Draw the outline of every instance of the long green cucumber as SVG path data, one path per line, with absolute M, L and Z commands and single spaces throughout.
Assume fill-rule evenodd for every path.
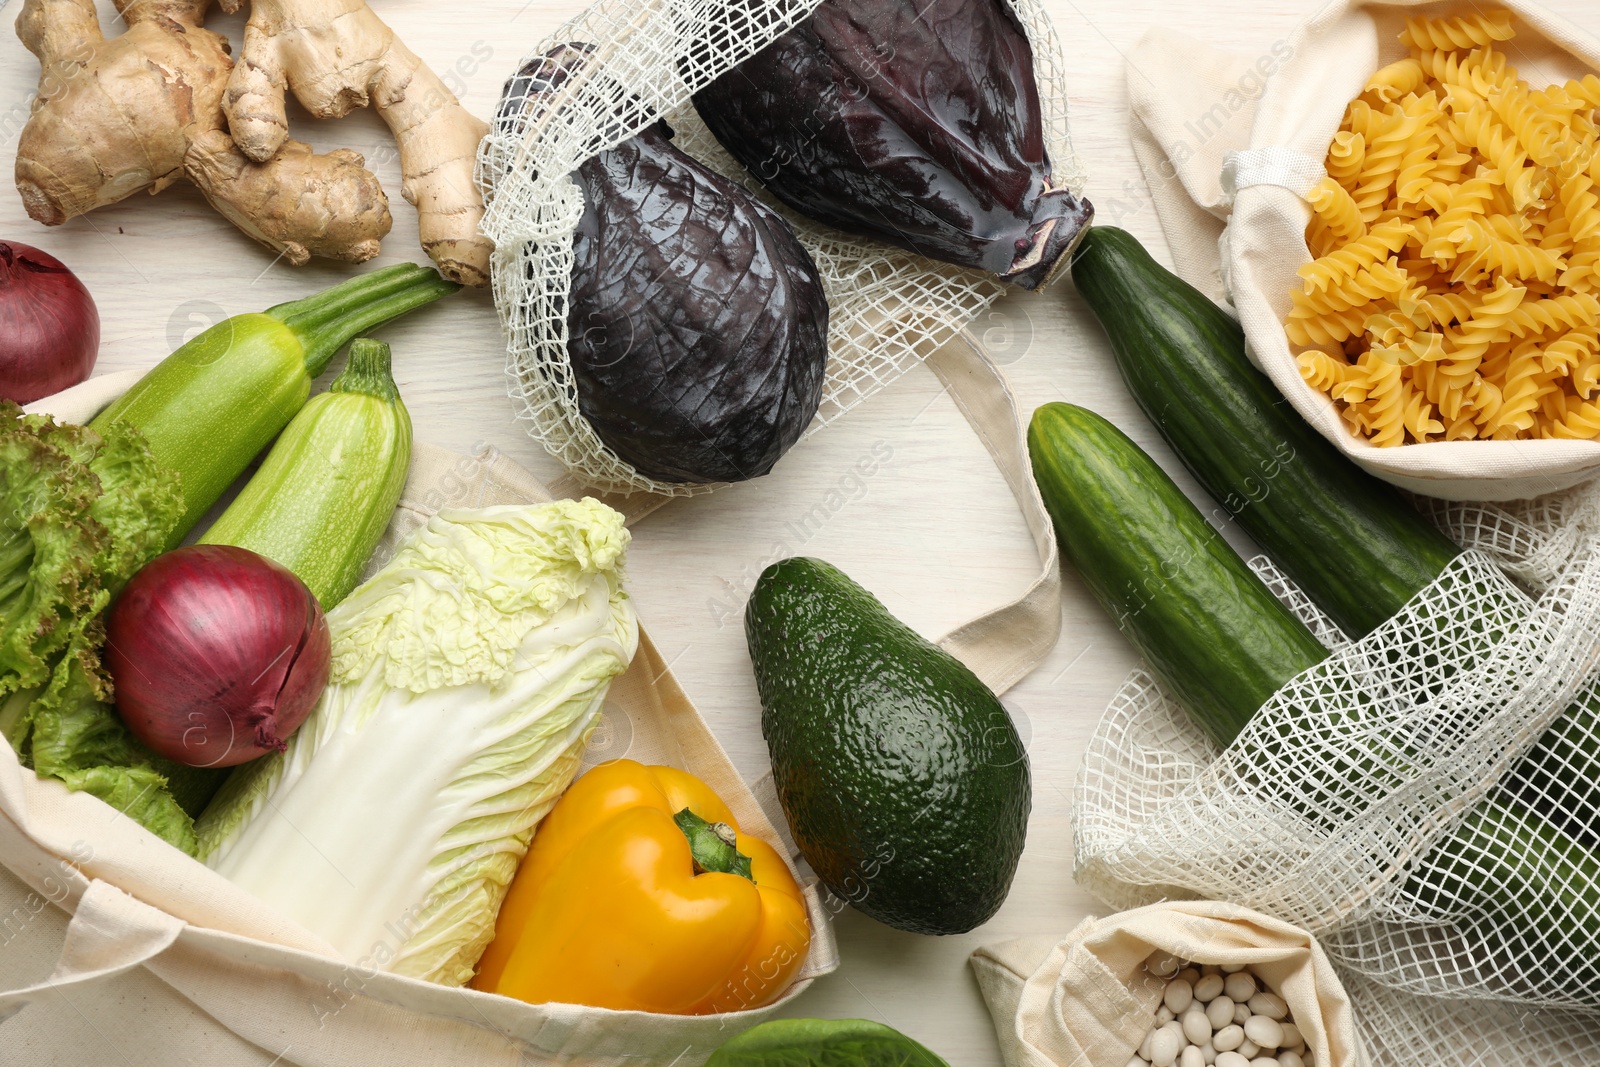
M 1092 411 L 1066 404 L 1050 404 L 1035 411 L 1027 437 L 1034 475 L 1060 534 L 1059 548 L 1121 630 L 1218 744 L 1227 745 L 1284 681 L 1326 658 L 1327 652 L 1307 627 L 1271 593 L 1163 471 L 1118 430 Z M 1077 443 L 1102 440 L 1101 448 Z
M 227 544 L 250 549 L 287 566 L 304 581 L 326 610 L 348 596 L 392 517 L 409 472 L 412 423 L 391 375 L 389 345 L 360 337 L 352 343 L 347 366 L 325 392 L 311 399 L 278 437 L 265 461 L 217 522 L 199 539 L 202 544 Z
M 1109 336 L 1119 371 L 1138 403 L 1202 486 L 1273 557 L 1277 565 L 1347 632 L 1360 637 L 1390 618 L 1459 554 L 1461 549 L 1421 517 L 1393 487 L 1363 472 L 1303 419 L 1247 357 L 1242 327 L 1207 297 L 1153 260 L 1135 238 L 1120 229 L 1094 226 L 1085 237 L 1073 260 L 1074 283 Z
M 173 548 L 306 403 L 312 382 L 338 349 L 363 332 L 460 289 L 431 269 L 408 263 L 370 272 L 307 298 L 254 313 L 235 316 L 207 329 L 174 351 L 89 424 L 98 431 L 116 422 L 126 422 L 141 430 L 158 462 L 179 474 L 186 512 L 166 545 Z
M 1294 615 L 1273 608 L 1276 599 L 1149 456 L 1107 420 L 1082 408 L 1056 403 L 1035 411 L 1027 438 L 1033 471 L 1065 559 L 1078 569 L 1089 589 L 1197 722 L 1225 746 L 1258 710 L 1262 689 L 1276 690 L 1327 654 Z M 1432 879 L 1413 876 L 1403 890 L 1409 900 L 1433 919 L 1497 922 L 1534 945 L 1575 916 L 1593 916 L 1591 922 L 1563 931 L 1569 945 L 1539 978 L 1547 991 L 1570 983 L 1593 990 L 1600 950 L 1600 859 L 1519 801 L 1497 796 L 1472 808 L 1456 831 L 1422 860 Z M 1300 813 L 1314 820 L 1321 814 L 1313 793 Z M 1145 595 L 1150 575 L 1159 575 L 1159 597 Z
M 1385 483 L 1361 470 L 1304 420 L 1247 357 L 1242 327 L 1205 296 L 1156 262 L 1131 234 L 1112 227 L 1093 227 L 1084 238 L 1073 260 L 1073 281 L 1110 338 L 1118 369 L 1136 400 L 1209 495 L 1218 502 L 1322 610 L 1352 636 L 1363 636 L 1398 612 L 1418 592 L 1435 579 L 1460 550 Z M 1568 708 L 1512 771 L 1507 783 L 1564 830 L 1594 845 L 1600 833 L 1600 703 L 1588 695 Z

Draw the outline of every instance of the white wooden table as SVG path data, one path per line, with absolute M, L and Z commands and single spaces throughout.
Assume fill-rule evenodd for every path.
M 920 367 L 834 425 L 795 448 L 767 478 L 668 506 L 637 526 L 630 564 L 633 594 L 657 644 L 748 779 L 767 769 L 757 699 L 741 625 L 744 597 L 762 567 L 785 554 L 815 555 L 840 566 L 913 627 L 931 638 L 1019 593 L 1037 569 L 1033 549 L 1011 498 L 981 446 L 930 372 Z M 1070 798 L 1082 748 L 1112 691 L 1135 662 L 1131 650 L 1069 572 L 1062 638 L 1047 662 L 1005 697 L 1031 752 L 1035 791 L 1027 849 L 1008 901 L 993 920 L 968 936 L 933 938 L 900 933 L 847 909 L 836 922 L 844 966 L 796 1002 L 793 1015 L 878 1019 L 917 1037 L 959 1067 L 999 1064 L 991 1023 L 965 960 L 976 945 L 1017 936 L 1066 932 L 1097 906 L 1071 879 Z M 141 195 L 51 230 L 29 220 L 8 184 L 0 189 L 0 238 L 35 243 L 68 263 L 95 294 L 104 325 L 99 372 L 152 365 L 185 338 L 221 318 L 295 298 L 347 276 L 340 265 L 289 267 L 233 229 L 191 188 L 179 184 L 153 199 Z M 1264 54 L 1316 8 L 1315 0 L 1045 0 L 1066 49 L 1074 142 L 1087 167 L 1099 221 L 1126 227 L 1164 258 L 1163 236 L 1129 143 L 1125 54 L 1150 26 L 1161 25 L 1247 55 Z M 515 420 L 508 399 L 499 324 L 486 291 L 456 297 L 384 330 L 418 439 L 463 451 L 488 442 L 545 477 L 559 470 Z M 1133 435 L 1191 492 L 1198 491 L 1124 391 L 1097 324 L 1066 281 L 1045 294 L 1008 296 L 978 328 L 1004 365 L 1025 411 L 1052 400 L 1069 399 L 1104 413 Z M 486 117 L 519 58 L 582 6 L 582 0 L 384 0 L 379 12 L 437 71 L 455 70 L 451 83 L 471 110 Z M 386 128 L 370 113 L 322 123 L 292 111 L 294 134 L 323 150 L 346 145 L 363 152 L 390 194 L 396 223 L 375 266 L 421 257 L 413 212 L 399 198 L 399 172 Z M 21 0 L 3 0 L 0 39 L 0 173 L 9 174 L 37 75 L 37 64 L 10 32 Z M 893 454 L 861 488 L 840 479 L 881 441 Z M 1600 31 L 1594 0 L 1548 0 L 1549 7 Z M 158 1049 L 129 1046 L 111 1063 L 164 1064 Z M 217 15 L 207 24 L 239 41 L 242 18 Z

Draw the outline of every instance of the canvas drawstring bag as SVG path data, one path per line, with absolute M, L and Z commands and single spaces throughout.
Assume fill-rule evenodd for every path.
M 1145 968 L 1152 954 L 1165 953 L 1195 964 L 1246 965 L 1267 988 L 1284 999 L 1314 1064 L 1332 1067 L 1366 1067 L 1368 1061 L 1345 990 L 1320 946 L 1306 932 L 1257 912 L 1220 902 L 1177 902 L 1152 905 L 1102 918 L 1089 917 L 1064 937 L 1044 935 L 983 946 L 969 960 L 993 1017 L 1005 1067 L 1128 1067 L 1155 1019 L 1165 985 Z

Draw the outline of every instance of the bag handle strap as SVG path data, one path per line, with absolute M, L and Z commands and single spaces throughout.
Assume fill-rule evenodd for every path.
M 1008 381 L 977 338 L 964 329 L 956 340 L 928 358 L 927 364 L 945 385 L 951 397 L 983 443 L 1014 496 L 1034 542 L 1041 569 L 1021 596 L 952 630 L 937 643 L 968 666 L 997 694 L 1005 692 L 1041 663 L 1058 641 L 1061 625 L 1061 585 L 1058 550 L 1053 526 L 1032 476 L 1024 424 Z
M 172 945 L 186 925 L 182 920 L 142 902 L 109 883 L 94 878 L 77 901 L 55 969 L 44 981 L 27 986 L 0 990 L 0 1023 L 32 1002 L 48 1000 L 65 995 L 70 990 L 115 977 L 148 962 Z

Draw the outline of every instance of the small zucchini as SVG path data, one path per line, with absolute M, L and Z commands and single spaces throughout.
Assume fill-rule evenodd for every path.
M 231 545 L 251 549 L 288 567 L 306 583 L 326 611 L 352 591 L 396 508 L 410 466 L 412 423 L 392 378 L 389 345 L 369 339 L 354 340 L 346 367 L 325 392 L 311 399 L 282 432 L 262 466 L 199 543 Z
M 407 263 L 364 273 L 320 293 L 261 312 L 233 316 L 195 336 L 159 363 L 88 425 L 102 434 L 113 424 L 126 423 L 141 431 L 158 463 L 179 476 L 186 511 L 164 547 L 175 548 L 236 479 L 305 405 L 313 380 L 350 339 L 460 289 L 430 268 Z

